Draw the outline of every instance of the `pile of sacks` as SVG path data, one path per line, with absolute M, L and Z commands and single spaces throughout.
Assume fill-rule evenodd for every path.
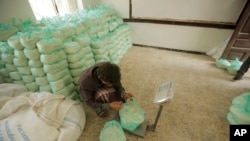
M 227 70 L 228 73 L 232 75 L 236 75 L 238 70 L 239 70 L 241 66 L 241 65 L 244 63 L 238 60 L 240 59 L 236 58 L 235 59 L 231 61 L 225 60 L 227 59 L 219 58 L 221 59 L 217 59 L 216 62 L 216 67 L 218 68 Z
M 123 21 L 112 7 L 106 6 L 100 6 L 95 8 L 82 11 L 62 17 L 46 18 L 39 21 L 25 21 L 18 25 L 15 24 L 11 25 L 0 25 L 0 74 L 2 77 L 4 83 L 12 83 L 25 85 L 29 91 L 37 92 L 49 92 L 55 94 L 62 94 L 71 99 L 79 99 L 78 94 L 79 85 L 78 80 L 80 75 L 83 70 L 97 63 L 107 61 L 118 64 L 121 58 L 132 45 L 131 40 L 131 34 L 130 27 L 126 24 Z
M 81 102 L 74 101 L 70 99 L 65 99 L 65 96 L 61 95 L 56 95 L 46 92 L 29 92 L 24 85 L 10 84 L 0 84 L 0 140 L 9 141 L 17 140 L 19 141 L 23 140 L 30 141 L 77 141 L 84 129 L 86 120 L 85 113 L 83 106 Z

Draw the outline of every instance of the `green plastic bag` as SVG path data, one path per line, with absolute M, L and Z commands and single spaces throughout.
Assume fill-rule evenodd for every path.
M 99 138 L 100 141 L 126 141 L 126 137 L 124 132 L 120 124 L 116 120 L 112 120 L 107 122 L 106 122 L 104 126 L 101 131 Z
M 231 64 L 228 60 L 221 58 L 216 60 L 216 64 L 217 68 L 224 69 L 226 69 L 231 66 Z
M 231 62 L 231 66 L 227 67 L 227 72 L 232 75 L 236 75 L 238 70 L 239 70 L 241 66 L 243 63 L 241 61 L 240 62 L 238 58 L 236 58 L 232 61 Z
M 120 120 L 122 128 L 123 128 L 129 131 L 134 131 L 144 120 L 144 112 L 135 99 L 136 98 L 132 98 L 132 100 L 127 100 L 127 101 L 119 111 Z

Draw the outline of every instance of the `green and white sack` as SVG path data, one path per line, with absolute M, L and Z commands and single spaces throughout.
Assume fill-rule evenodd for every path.
M 47 74 L 47 78 L 49 82 L 53 82 L 58 80 L 64 77 L 64 76 L 71 75 L 69 70 L 67 69 L 63 69 L 55 73 L 52 73 L 48 72 Z
M 61 79 L 58 80 L 54 82 L 49 82 L 50 85 L 53 93 L 57 93 L 56 92 L 63 89 L 64 87 L 73 82 L 73 80 L 71 76 L 70 75 L 66 75 L 68 76 L 65 76 Z
M 120 124 L 116 120 L 112 120 L 107 122 L 106 122 L 104 126 L 101 130 L 101 132 L 99 136 L 99 140 L 102 141 L 126 141 L 126 137 L 124 132 L 123 129 L 122 129 Z
M 34 77 L 42 77 L 46 75 L 44 71 L 43 67 L 40 67 L 36 68 L 30 68 L 31 72 Z
M 27 57 L 25 55 L 23 50 L 19 50 L 15 49 L 14 52 L 14 56 L 19 59 L 27 59 Z
M 29 49 L 25 48 L 24 51 L 25 56 L 29 59 L 32 60 L 36 60 L 40 59 L 40 54 L 37 48 L 31 49 Z
M 44 86 L 49 84 L 49 83 L 46 76 L 42 76 L 44 77 L 37 77 L 36 76 L 35 81 L 38 86 Z
M 13 62 L 16 67 L 24 67 L 28 66 L 28 59 L 23 59 L 15 58 L 14 57 Z
M 72 42 L 65 42 L 64 45 L 64 49 L 65 53 L 70 54 L 72 54 L 73 52 L 73 54 L 78 52 L 79 51 L 81 47 L 80 47 L 79 43 L 71 41 Z
M 40 58 L 42 63 L 47 64 L 53 64 L 60 61 L 61 60 L 63 60 L 67 58 L 66 54 L 65 54 L 64 50 L 60 50 L 56 51 L 50 54 L 41 54 L 41 58 Z
M 17 50 L 21 50 L 25 47 L 23 47 L 20 41 L 20 35 L 18 34 L 11 36 L 7 41 L 10 47 L 11 47 Z
M 61 70 L 63 70 L 67 68 L 68 66 L 68 62 L 66 60 L 62 60 L 53 64 L 44 64 L 43 68 L 44 66 L 44 71 L 48 73 L 55 73 Z
M 41 40 L 40 40 L 36 43 L 37 45 L 37 47 L 40 53 L 45 54 L 49 54 L 54 52 L 58 50 L 61 50 L 63 48 L 63 44 L 62 40 L 55 38 L 45 38 Z
M 28 49 L 32 49 L 36 48 L 36 44 L 38 40 L 42 37 L 42 33 L 36 32 L 27 32 L 25 33 L 21 35 L 20 34 L 20 39 L 22 46 L 23 46 Z
M 28 60 L 28 66 L 32 68 L 38 68 L 43 66 L 42 62 L 39 60 Z

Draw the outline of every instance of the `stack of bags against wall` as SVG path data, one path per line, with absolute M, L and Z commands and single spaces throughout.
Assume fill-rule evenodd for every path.
M 130 27 L 126 24 L 122 24 L 117 28 L 109 35 L 111 35 L 110 40 L 110 45 L 112 49 L 110 50 L 109 55 L 111 62 L 118 64 L 120 60 L 130 47 L 132 47 L 131 35 L 131 31 Z
M 91 46 L 97 63 L 98 62 L 109 61 L 118 64 L 120 59 L 124 54 L 128 48 L 132 46 L 131 44 L 131 40 L 126 36 L 130 34 L 130 30 L 129 28 L 125 28 L 123 27 L 128 27 L 128 25 L 123 23 L 123 22 L 122 18 L 118 16 L 117 12 L 111 7 L 99 6 L 94 10 L 96 15 L 91 17 L 96 17 L 95 21 L 98 25 L 102 25 L 102 29 L 101 27 L 99 31 L 98 29 L 94 35 L 98 35 L 93 37 L 92 37 L 90 33 L 91 41 Z M 90 30 L 93 28 L 89 28 Z M 106 32 L 101 32 L 104 31 Z
M 13 81 L 13 79 L 11 79 L 10 72 L 15 72 L 16 70 L 16 68 L 13 63 L 14 53 L 14 49 L 9 46 L 7 42 L 7 39 L 11 36 L 17 33 L 19 29 L 15 26 L 8 24 L 0 24 L 0 74 L 3 80 L 3 82 L 10 83 L 14 82 Z M 20 78 L 20 76 L 16 76 L 18 77 L 19 80 Z
M 25 85 L 28 89 L 29 90 L 34 92 L 39 91 L 40 87 L 48 83 L 46 79 L 45 73 L 43 69 L 43 65 L 40 59 L 40 55 L 41 55 L 39 51 L 36 43 L 43 37 L 43 35 L 42 31 L 35 31 L 31 29 L 29 31 L 25 32 L 23 32 L 20 36 L 20 41 L 23 47 L 24 47 L 22 51 L 23 51 L 24 55 L 27 58 L 18 58 L 13 61 L 17 63 L 15 63 L 18 69 L 18 70 L 22 77 L 22 79 Z M 26 63 L 24 65 L 24 62 L 28 62 Z
M 79 86 L 77 82 L 81 72 L 85 69 L 97 63 L 105 61 L 109 61 L 114 63 L 118 63 L 123 54 L 126 52 L 127 48 L 131 47 L 130 30 L 127 24 L 124 24 L 121 18 L 117 14 L 115 10 L 112 7 L 101 6 L 91 9 L 82 11 L 62 17 L 45 18 L 40 21 L 32 22 L 33 21 L 22 22 L 22 25 L 17 28 L 4 28 L 4 30 L 9 29 L 11 32 L 1 32 L 0 37 L 1 41 L 4 42 L 4 50 L 9 49 L 11 51 L 0 51 L 2 52 L 0 65 L 2 66 L 0 72 L 3 77 L 4 75 L 4 82 L 13 82 L 17 84 L 23 84 L 31 91 L 45 91 L 57 94 L 62 94 L 74 99 Z
M 1 57 L 0 62 L 0 74 L 2 77 L 3 81 L 8 83 L 12 83 L 13 81 L 10 75 L 10 73 L 12 73 L 16 71 L 17 70 L 14 64 L 13 65 L 14 52 L 13 48 L 9 47 L 9 45 L 5 42 L 0 42 L 0 59 Z M 21 76 L 19 75 L 14 77 L 18 78 L 16 79 L 21 79 Z M 13 73 L 12 75 L 14 75 Z

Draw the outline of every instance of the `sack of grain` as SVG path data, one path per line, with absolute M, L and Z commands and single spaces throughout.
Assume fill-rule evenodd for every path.
M 84 67 L 73 69 L 71 69 L 70 72 L 73 77 L 76 77 L 80 75 L 82 71 L 86 69 L 88 67 L 82 66 Z
M 46 75 L 44 71 L 43 67 L 37 67 L 33 68 L 30 68 L 31 72 L 34 77 L 41 77 Z
M 52 92 L 51 89 L 50 85 L 48 84 L 49 85 L 39 86 L 39 92 Z
M 29 59 L 32 60 L 36 60 L 40 59 L 40 54 L 37 48 L 31 49 L 29 49 L 25 48 L 24 51 L 25 56 Z
M 47 85 L 49 84 L 46 76 L 42 76 L 44 77 L 37 77 L 36 76 L 35 81 L 38 86 L 42 86 Z
M 24 83 L 30 83 L 35 81 L 35 80 L 34 76 L 30 75 L 23 75 L 21 76 Z
M 91 47 L 89 46 L 85 46 L 87 47 L 83 47 L 81 50 L 81 51 L 84 55 L 89 54 L 93 54 L 92 51 Z
M 62 89 L 69 84 L 73 82 L 73 80 L 71 76 L 70 75 L 66 75 L 68 76 L 64 76 L 61 80 L 60 78 L 58 81 L 53 82 L 49 82 L 50 85 L 53 93 L 54 93 Z
M 37 45 L 37 47 L 40 53 L 43 53 L 48 54 L 61 49 L 63 48 L 63 45 L 62 40 L 55 38 L 45 38 L 41 40 L 40 40 L 36 43 Z
M 19 80 L 22 80 L 22 78 L 19 72 L 18 71 L 14 71 L 9 73 L 10 74 L 10 78 L 13 80 L 17 80 L 15 81 Z
M 20 34 L 20 39 L 22 46 L 23 46 L 28 49 L 34 49 L 36 46 L 37 41 L 42 37 L 42 33 L 38 32 L 27 32 L 25 33 L 21 35 Z
M 19 50 L 15 49 L 14 52 L 14 56 L 19 59 L 27 59 L 25 55 L 23 50 Z
M 43 66 L 42 62 L 39 60 L 28 60 L 28 66 L 31 67 L 38 68 Z
M 9 46 L 17 50 L 22 50 L 23 48 L 23 47 L 20 41 L 20 34 L 15 34 L 17 35 L 14 35 L 9 38 L 8 37 L 7 43 L 8 41 Z
M 69 68 L 72 69 L 80 68 L 84 66 L 85 66 L 85 62 L 82 58 L 81 60 L 75 62 L 69 63 Z
M 63 70 L 67 68 L 68 66 L 68 62 L 65 60 L 61 60 L 61 61 L 51 64 L 44 64 L 43 68 L 45 72 L 50 73 L 55 73 L 61 70 Z
M 5 41 L 11 36 L 15 34 L 18 30 L 19 29 L 15 27 L 8 24 L 0 24 L 0 41 Z
M 73 54 L 78 52 L 79 51 L 81 47 L 80 47 L 79 43 L 71 41 L 72 42 L 65 42 L 64 45 L 64 49 L 65 53 L 70 54 L 72 54 L 73 52 Z
M 39 87 L 35 82 L 30 82 L 32 83 L 25 83 L 25 85 L 29 91 L 35 92 L 38 91 Z
M 91 40 L 88 35 L 82 34 L 84 35 L 73 36 L 73 41 L 74 41 L 79 43 L 81 47 L 85 47 L 90 45 Z
M 17 71 L 17 69 L 15 65 L 14 64 L 10 64 L 6 63 L 5 66 L 8 72 L 9 71 L 10 72 Z
M 5 68 L 0 68 L 0 75 L 3 77 L 10 77 L 10 75 L 7 69 Z
M 31 75 L 31 71 L 29 67 L 28 66 L 25 66 L 21 67 L 17 67 L 18 72 L 22 75 Z
M 62 89 L 54 93 L 55 94 L 60 94 L 66 96 L 67 96 L 74 92 L 75 90 L 76 92 L 76 88 L 74 84 L 72 83 L 69 84 Z
M 67 58 L 68 60 L 68 62 L 72 63 L 80 60 L 84 57 L 83 56 L 82 52 L 78 52 L 73 54 L 68 54 Z
M 13 82 L 14 84 L 25 85 L 23 81 L 21 80 L 14 80 Z
M 52 73 L 48 72 L 47 75 L 46 75 L 49 82 L 53 82 L 58 80 L 64 77 L 65 76 L 70 75 L 70 71 L 67 69 L 63 69 L 55 73 Z
M 15 54 L 8 54 L 2 53 L 1 55 L 1 59 L 6 63 L 12 64 L 13 63 L 14 55 Z
M 61 61 L 59 60 L 63 60 L 67 58 L 66 54 L 65 54 L 64 50 L 59 50 L 54 52 L 53 52 L 50 54 L 41 54 L 40 58 L 42 63 L 47 64 L 51 64 Z
M 28 61 L 29 60 L 25 59 L 14 58 L 13 60 L 13 64 L 17 67 L 26 67 L 28 65 Z

